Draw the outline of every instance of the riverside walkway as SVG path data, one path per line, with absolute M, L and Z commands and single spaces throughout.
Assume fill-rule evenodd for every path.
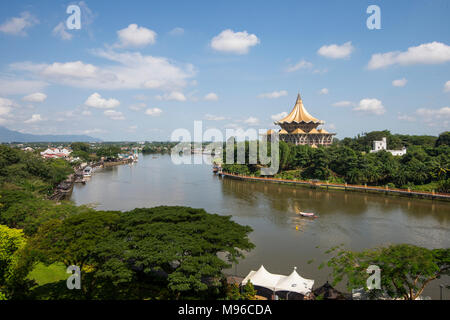
M 406 196 L 415 196 L 430 199 L 444 200 L 449 201 L 450 199 L 450 194 L 446 193 L 441 193 L 421 191 L 413 191 L 409 189 L 401 189 L 375 186 L 342 184 L 323 182 L 319 182 L 300 180 L 293 180 L 265 177 L 258 177 L 239 175 L 223 172 L 218 172 L 219 176 L 221 176 L 241 180 L 265 182 L 272 183 L 276 183 L 300 185 L 307 185 L 314 188 L 339 189 L 339 190 L 350 191 L 373 192 L 388 194 Z

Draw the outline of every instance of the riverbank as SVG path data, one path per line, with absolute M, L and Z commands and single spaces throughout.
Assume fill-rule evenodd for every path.
M 410 197 L 416 197 L 426 199 L 437 200 L 450 201 L 450 194 L 430 192 L 420 191 L 414 191 L 407 189 L 399 189 L 384 187 L 376 187 L 364 185 L 356 185 L 342 184 L 323 182 L 318 182 L 298 180 L 292 180 L 276 178 L 256 177 L 242 175 L 238 175 L 224 172 L 220 172 L 219 176 L 242 180 L 263 182 L 270 183 L 289 184 L 294 185 L 307 186 L 311 188 L 333 189 L 347 191 L 366 192 L 381 193 L 386 195 L 390 195 Z
M 55 188 L 53 194 L 48 198 L 51 200 L 61 201 L 62 200 L 66 200 L 70 198 L 75 183 L 85 183 L 83 172 L 83 168 L 79 166 L 74 167 L 74 173 L 70 174 L 66 179 L 58 184 Z M 88 165 L 94 170 L 99 168 L 103 168 L 116 166 L 126 164 L 133 162 L 133 160 L 127 159 L 116 161 L 110 161 L 106 162 L 102 161 Z

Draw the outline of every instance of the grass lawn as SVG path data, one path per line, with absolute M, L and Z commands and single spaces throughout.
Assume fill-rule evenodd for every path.
M 71 275 L 66 272 L 66 268 L 64 264 L 60 263 L 55 263 L 46 267 L 43 263 L 38 263 L 34 269 L 30 273 L 27 278 L 34 280 L 41 286 L 49 283 L 56 282 L 61 280 L 65 280 Z

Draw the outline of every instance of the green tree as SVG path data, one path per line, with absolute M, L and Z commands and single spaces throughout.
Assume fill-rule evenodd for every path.
M 386 294 L 392 298 L 401 298 L 409 300 L 415 300 L 423 291 L 430 282 L 441 277 L 441 275 L 450 275 L 450 249 L 436 249 L 432 250 L 408 244 L 400 244 L 366 250 L 359 252 L 355 252 L 344 250 L 339 250 L 337 247 L 330 250 L 337 253 L 328 262 L 328 266 L 332 268 L 333 286 L 346 278 L 348 289 L 365 287 L 368 274 L 365 272 L 369 265 L 377 265 L 381 270 L 381 292 Z

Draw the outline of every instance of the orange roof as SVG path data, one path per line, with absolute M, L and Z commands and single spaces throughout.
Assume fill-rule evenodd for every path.
M 273 129 L 269 129 L 271 130 L 268 130 L 266 134 L 269 135 L 271 135 L 275 133 Z
M 279 134 L 288 134 L 288 132 L 286 130 L 282 129 L 279 131 Z
M 296 123 L 304 122 L 309 123 L 311 122 L 316 123 L 323 123 L 322 121 L 310 115 L 305 108 L 303 104 L 299 93 L 298 95 L 295 106 L 292 110 L 289 115 L 288 115 L 284 118 L 274 123 L 276 124 L 291 123 L 295 122 Z
M 305 132 L 299 128 L 296 129 L 290 133 L 294 134 L 304 134 Z
M 320 133 L 330 133 L 328 132 L 324 129 L 322 128 L 317 131 Z
M 315 128 L 314 128 L 307 133 L 321 133 Z

